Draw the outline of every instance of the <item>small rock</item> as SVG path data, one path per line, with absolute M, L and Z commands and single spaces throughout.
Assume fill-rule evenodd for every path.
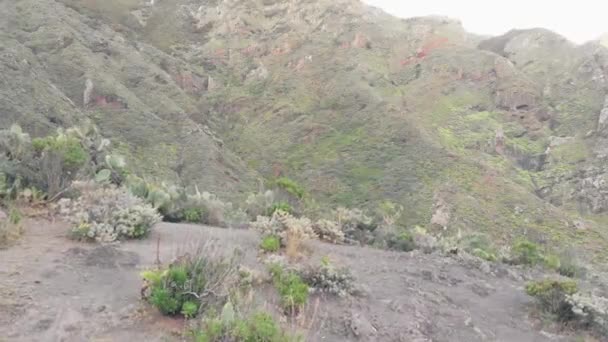
M 587 227 L 585 221 L 581 220 L 574 220 L 573 223 L 574 227 L 578 230 L 586 230 Z
M 371 337 L 376 335 L 377 331 L 369 321 L 369 320 L 359 314 L 353 313 L 350 322 L 350 328 L 354 335 L 358 337 L 362 338 L 366 340 L 370 340 L 370 336 Z
M 104 305 L 102 305 L 100 306 L 96 309 L 97 314 L 98 313 L 100 313 L 106 310 L 106 306 Z

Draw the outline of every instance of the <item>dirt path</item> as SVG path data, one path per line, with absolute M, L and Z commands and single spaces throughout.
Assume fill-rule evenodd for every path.
M 161 317 L 139 299 L 140 280 L 139 271 L 155 264 L 157 240 L 160 236 L 160 260 L 167 262 L 190 242 L 205 239 L 216 239 L 228 250 L 238 247 L 245 252 L 244 263 L 257 267 L 257 237 L 253 232 L 184 225 L 159 224 L 149 239 L 108 246 L 79 243 L 65 238 L 66 225 L 41 222 L 29 222 L 27 232 L 18 245 L 0 252 L 0 341 L 178 341 L 177 333 L 182 330 L 180 321 Z M 315 341 L 481 341 L 570 341 L 537 330 L 528 322 L 526 307 L 529 301 L 522 289 L 524 283 L 518 273 L 506 268 L 495 268 L 475 262 L 418 253 L 397 253 L 357 247 L 338 246 L 318 243 L 313 246 L 315 259 L 326 255 L 337 264 L 350 267 L 364 290 L 363 296 L 352 299 L 322 298 L 309 339 Z

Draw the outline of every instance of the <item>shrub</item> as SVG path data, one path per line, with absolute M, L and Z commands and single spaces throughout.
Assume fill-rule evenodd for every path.
M 238 253 L 234 253 L 229 260 L 220 256 L 217 249 L 211 245 L 205 244 L 179 258 L 165 269 L 143 272 L 142 276 L 144 280 L 144 297 L 162 313 L 166 315 L 176 315 L 180 314 L 188 318 L 196 317 L 201 310 L 223 304 L 227 298 L 231 289 L 235 287 L 238 280 L 237 261 Z
M 21 214 L 16 208 L 12 208 L 7 216 L 4 220 L 0 219 L 0 246 L 4 246 L 19 236 L 22 232 L 23 228 L 21 224 L 22 218 Z
M 130 194 L 126 189 L 108 185 L 104 186 L 88 182 L 76 182 L 73 187 L 80 192 L 80 197 L 75 200 L 65 199 L 60 200 L 58 204 L 59 214 L 68 219 L 73 225 L 72 233 L 75 238 L 88 239 L 103 242 L 110 242 L 124 238 L 137 238 L 146 237 L 153 225 L 160 221 L 160 217 L 155 209 L 145 203 L 140 199 Z
M 575 293 L 566 296 L 566 301 L 571 306 L 573 314 L 580 325 L 590 328 L 595 331 L 601 336 L 608 336 L 608 298 L 603 297 L 592 294 L 587 294 Z
M 561 254 L 559 258 L 560 261 L 557 270 L 559 274 L 568 277 L 573 278 L 582 276 L 585 270 L 579 265 L 573 252 L 572 251 L 568 251 Z
M 291 213 L 294 211 L 293 210 L 292 206 L 285 202 L 279 202 L 271 205 L 268 209 L 266 213 L 267 216 L 271 216 L 277 211 L 282 211 L 287 213 Z
M 315 267 L 310 267 L 301 272 L 302 279 L 310 286 L 312 291 L 334 294 L 342 297 L 354 293 L 355 289 L 355 281 L 354 277 L 348 268 L 335 268 L 328 260 Z
M 225 226 L 233 228 L 244 228 L 242 229 L 248 228 L 249 224 L 249 218 L 246 212 L 240 208 L 236 208 L 229 206 L 224 215 L 225 219 Z
M 203 221 L 204 215 L 204 210 L 201 208 L 188 208 L 183 210 L 183 216 L 185 221 L 191 223 L 199 223 Z
M 486 236 L 478 234 L 476 234 L 465 237 L 461 243 L 464 245 L 464 249 L 471 254 L 477 257 L 485 260 L 490 262 L 494 262 L 498 259 L 497 255 L 497 251 L 495 250 Z
M 387 244 L 388 248 L 401 251 L 408 252 L 416 249 L 416 245 L 413 237 L 410 233 L 406 232 L 402 232 L 397 234 L 389 234 L 389 237 L 387 239 Z
M 248 317 L 241 317 L 234 309 L 229 301 L 224 307 L 220 316 L 218 317 L 211 315 L 203 319 L 201 328 L 194 332 L 195 342 L 202 342 L 242 341 L 261 342 L 288 342 L 297 340 L 293 337 L 288 335 L 273 318 L 272 316 L 264 312 L 257 312 Z
M 276 180 L 275 183 L 278 188 L 282 189 L 291 195 L 298 199 L 302 199 L 304 197 L 305 193 L 304 187 L 295 181 L 289 178 L 285 177 L 281 177 Z
M 43 138 L 37 138 L 32 141 L 32 146 L 36 152 L 41 153 L 49 152 L 50 153 L 57 153 L 62 160 L 67 170 L 76 170 L 81 167 L 87 162 L 88 154 L 82 146 L 77 138 L 67 136 L 63 134 L 60 134 L 56 136 L 50 136 Z
M 521 240 L 516 241 L 511 250 L 512 252 L 511 263 L 516 264 L 531 265 L 535 265 L 543 261 L 543 256 L 542 256 L 540 247 L 536 244 L 528 240 L 524 239 L 519 239 Z
M 220 200 L 216 195 L 206 192 L 200 192 L 195 186 L 194 193 L 189 193 L 184 187 L 170 186 L 163 184 L 158 185 L 146 183 L 143 179 L 131 176 L 127 180 L 127 187 L 131 193 L 144 200 L 158 210 L 163 216 L 166 221 L 173 222 L 188 222 L 203 223 L 215 226 L 225 227 L 238 225 L 248 221 L 246 213 L 233 207 L 231 203 Z M 201 220 L 196 220 L 199 215 Z
M 252 194 L 250 194 L 246 200 L 246 211 L 249 216 L 254 219 L 258 216 L 262 215 L 266 215 L 271 216 L 274 211 L 268 215 L 269 210 L 275 201 L 275 195 L 273 191 L 267 190 L 268 191 Z
M 317 236 L 313 228 L 312 223 L 308 218 L 303 217 L 297 218 L 288 213 L 278 210 L 271 217 L 259 216 L 255 222 L 251 223 L 251 227 L 259 232 L 262 236 L 274 235 L 280 238 L 282 246 L 286 246 L 289 238 L 296 239 L 303 241 L 316 238 Z
M 373 219 L 365 214 L 361 209 L 349 209 L 342 207 L 340 207 L 333 211 L 333 215 L 344 233 L 347 242 L 358 242 L 364 244 L 371 244 L 374 240 L 374 232 L 377 227 L 373 222 Z
M 4 156 L 4 162 L 0 166 L 11 183 L 21 179 L 24 186 L 34 186 L 44 191 L 52 198 L 68 188 L 72 181 L 80 177 L 92 178 L 95 174 L 100 181 L 107 181 L 109 171 L 109 181 L 121 181 L 124 174 L 124 159 L 117 158 L 106 154 L 110 144 L 109 140 L 102 138 L 95 126 L 86 121 L 82 126 L 71 128 L 66 130 L 58 129 L 56 134 L 31 140 L 28 134 L 22 132 L 21 128 L 15 125 L 9 130 L 0 130 L 0 151 Z
M 379 215 L 382 219 L 382 225 L 390 229 L 395 226 L 396 222 L 401 216 L 404 209 L 403 206 L 394 203 L 390 201 L 384 201 L 379 205 L 377 210 Z
M 273 253 L 279 251 L 280 247 L 280 241 L 279 237 L 272 235 L 263 238 L 260 246 L 263 251 L 269 253 Z
M 561 263 L 560 259 L 557 255 L 551 254 L 547 254 L 542 256 L 542 260 L 544 265 L 548 268 L 554 270 L 559 270 Z
M 567 301 L 567 295 L 573 295 L 577 290 L 577 284 L 573 281 L 560 281 L 547 279 L 541 281 L 533 282 L 526 285 L 526 291 L 528 295 L 535 297 L 541 310 L 550 314 L 555 315 L 555 318 L 560 321 L 566 321 L 573 318 L 572 307 Z
M 337 222 L 329 220 L 322 219 L 317 221 L 313 226 L 313 230 L 319 237 L 322 240 L 333 243 L 343 243 L 345 239 L 345 235 L 340 226 Z
M 497 255 L 493 253 L 483 249 L 477 248 L 471 251 L 472 254 L 477 257 L 490 262 L 493 262 L 497 261 Z
M 292 315 L 297 314 L 303 306 L 307 303 L 309 294 L 309 287 L 298 274 L 292 271 L 285 271 L 279 266 L 271 266 L 270 272 L 271 272 L 275 286 L 279 294 L 281 301 L 281 305 L 285 312 Z

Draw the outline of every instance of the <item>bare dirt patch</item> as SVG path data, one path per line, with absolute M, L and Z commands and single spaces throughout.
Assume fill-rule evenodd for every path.
M 263 269 L 257 254 L 258 236 L 251 231 L 223 229 L 188 225 L 158 224 L 150 237 L 144 240 L 107 245 L 78 243 L 65 238 L 65 224 L 29 221 L 24 238 L 15 246 L 0 253 L 0 341 L 179 341 L 183 326 L 182 321 L 163 317 L 140 299 L 140 271 L 155 264 L 157 257 L 164 263 L 170 262 L 177 253 L 196 241 L 214 239 L 228 252 L 238 248 L 243 251 L 243 261 L 249 267 Z M 424 254 L 390 252 L 366 248 L 315 243 L 311 246 L 314 253 L 309 262 L 316 262 L 325 255 L 338 265 L 350 267 L 359 284 L 360 295 L 343 299 L 327 296 L 315 296 L 311 302 L 318 303 L 307 337 L 311 341 L 568 341 L 568 337 L 542 332 L 531 325 L 527 312 L 530 300 L 523 291 L 525 272 L 501 266 L 490 266 L 479 261 Z M 258 291 L 256 301 L 272 306 L 268 291 Z M 160 248 L 157 256 L 157 243 L 160 237 Z

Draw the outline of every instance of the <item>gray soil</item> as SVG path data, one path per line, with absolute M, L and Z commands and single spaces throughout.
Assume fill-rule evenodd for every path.
M 238 248 L 244 251 L 244 263 L 251 267 L 261 269 L 257 251 L 258 238 L 254 232 L 187 225 L 158 224 L 150 237 L 144 240 L 103 246 L 72 241 L 65 237 L 66 224 L 32 221 L 18 245 L 0 251 L 0 341 L 179 341 L 185 326 L 181 320 L 162 317 L 140 298 L 141 270 L 154 266 L 157 258 L 157 243 L 160 237 L 159 257 L 162 263 L 167 263 L 191 242 L 214 239 L 227 251 Z M 478 260 L 418 253 L 399 253 L 364 248 L 316 243 L 310 246 L 313 252 L 311 261 L 326 255 L 336 264 L 349 267 L 355 275 L 361 292 L 358 296 L 350 298 L 315 297 L 304 315 L 308 317 L 306 339 L 312 341 L 536 341 L 570 341 L 570 337 L 544 332 L 529 319 L 530 301 L 523 291 L 526 275 L 521 270 L 482 263 Z M 258 291 L 258 302 L 272 303 L 267 291 Z

